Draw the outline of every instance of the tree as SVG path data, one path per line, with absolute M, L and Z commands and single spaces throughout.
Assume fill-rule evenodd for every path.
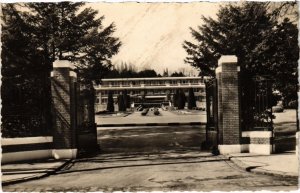
M 272 17 L 272 19 L 279 20 L 282 18 L 289 17 L 294 22 L 298 22 L 298 6 L 296 1 L 289 1 L 291 2 L 286 1 L 284 2 L 266 2 L 265 5 L 269 11 L 269 12 Z
M 180 91 L 178 97 L 177 101 L 178 99 L 177 106 L 178 104 L 178 109 L 184 109 L 186 101 L 186 97 L 184 92 L 181 90 Z
M 107 110 L 109 112 L 114 112 L 114 104 L 112 91 L 109 91 L 108 95 Z
M 76 70 L 79 75 L 81 82 L 87 85 L 92 86 L 93 83 L 99 84 L 104 74 L 108 72 L 112 65 L 110 60 L 113 55 L 117 53 L 121 44 L 118 38 L 112 36 L 115 30 L 115 27 L 113 23 L 106 27 L 102 25 L 104 17 L 96 18 L 96 16 L 99 13 L 91 8 L 84 8 L 83 10 L 84 3 L 60 2 L 62 3 L 30 3 L 5 5 L 3 9 L 14 9 L 23 24 L 22 31 L 27 36 L 29 37 L 31 45 L 35 51 L 34 53 L 40 53 L 43 57 L 43 61 L 48 64 L 48 70 L 51 70 L 51 65 L 54 60 L 59 59 L 68 59 L 76 64 Z M 22 8 L 16 9 L 19 6 L 25 7 L 25 11 L 20 11 Z
M 185 77 L 185 75 L 181 72 L 177 73 L 179 72 L 173 72 L 171 75 L 171 77 Z
M 263 3 L 254 3 L 245 3 L 241 6 L 230 4 L 224 7 L 221 7 L 217 15 L 217 19 L 203 17 L 204 24 L 202 26 L 198 26 L 198 30 L 191 29 L 192 36 L 197 41 L 194 43 L 185 41 L 183 45 L 188 55 L 185 60 L 185 62 L 190 64 L 195 67 L 200 69 L 203 75 L 215 76 L 214 71 L 217 66 L 217 61 L 221 55 L 228 55 L 233 54 L 237 56 L 243 68 L 256 70 L 257 66 L 251 62 L 252 52 L 255 48 L 263 39 L 262 32 L 270 30 L 272 27 L 272 23 L 270 18 L 267 14 L 267 10 L 263 8 Z
M 2 63 L 1 67 L 2 81 L 1 93 L 2 105 L 2 134 L 6 137 L 31 136 L 44 134 L 50 131 L 51 127 L 51 120 L 50 107 L 51 103 L 50 96 L 50 83 L 49 79 L 51 67 L 50 66 L 45 59 L 46 55 L 36 47 L 38 46 L 32 37 L 28 29 L 29 27 L 19 11 L 15 8 L 14 4 L 2 4 L 2 32 L 1 36 L 2 42 L 2 51 L 1 55 Z M 11 99 L 15 97 L 15 101 Z
M 169 75 L 168 68 L 166 68 L 165 70 L 164 68 L 163 75 L 161 76 L 165 77 L 168 77 Z
M 188 103 L 188 109 L 192 109 L 192 108 L 196 107 L 196 102 L 194 94 L 193 88 L 189 88 Z
M 124 101 L 124 97 L 122 93 L 122 91 L 118 96 L 117 100 L 118 104 L 119 111 L 126 111 L 125 102 Z
M 234 4 L 227 4 L 227 6 L 221 7 L 217 15 L 217 19 L 203 17 L 204 24 L 200 26 L 196 30 L 191 28 L 191 33 L 195 41 L 193 42 L 185 41 L 183 45 L 188 55 L 185 60 L 185 62 L 201 70 L 200 75 L 215 76 L 215 69 L 217 66 L 217 62 L 221 55 L 236 55 L 244 77 L 252 78 L 257 75 L 262 76 L 270 76 L 274 81 L 274 88 L 288 95 L 292 98 L 296 97 L 297 77 L 297 72 L 296 68 L 297 64 L 299 50 L 297 42 L 297 25 L 286 19 L 279 20 L 275 12 L 279 9 L 270 10 L 268 3 L 250 2 L 245 2 L 240 5 Z
M 156 71 L 152 69 L 151 70 L 149 69 L 145 69 L 147 70 L 140 71 L 138 74 L 139 77 L 157 77 L 157 75 Z
M 261 54 L 256 56 L 259 60 L 263 61 L 265 66 L 270 66 L 270 68 L 266 70 L 274 81 L 274 88 L 280 91 L 284 99 L 285 106 L 289 102 L 297 99 L 298 83 L 298 69 L 299 49 L 297 40 L 298 32 L 297 26 L 290 22 L 288 18 L 285 18 L 282 22 L 275 25 L 273 30 L 271 34 L 266 34 L 264 40 L 256 47 L 257 53 L 268 53 L 268 57 L 266 60 L 266 56 Z
M 121 70 L 119 77 L 122 78 L 135 78 L 139 76 L 137 72 L 133 70 L 123 70 L 122 72 Z
M 114 24 L 104 27 L 102 24 L 104 17 L 96 18 L 98 12 L 90 8 L 83 8 L 84 3 L 60 2 L 62 3 L 31 3 L 9 4 L 2 4 L 2 55 L 2 66 L 3 88 L 0 92 L 5 96 L 9 96 L 4 92 L 11 92 L 5 88 L 15 87 L 23 101 L 18 106 L 18 110 L 36 115 L 42 114 L 46 119 L 50 117 L 51 102 L 50 85 L 50 75 L 53 61 L 57 59 L 66 59 L 71 61 L 76 64 L 76 70 L 81 84 L 84 84 L 86 88 L 92 89 L 94 83 L 99 84 L 105 73 L 107 73 L 112 66 L 110 60 L 113 55 L 117 53 L 121 44 L 118 38 L 111 36 L 115 30 Z M 10 111 L 17 104 L 12 104 L 12 101 L 3 98 L 2 106 Z M 31 107 L 36 107 L 35 113 Z M 48 120 L 46 125 L 51 126 Z M 8 119 L 5 116 L 3 120 Z M 33 121 L 26 121 L 29 123 Z
M 119 78 L 120 76 L 119 71 L 115 69 L 113 69 L 109 71 L 104 77 L 105 78 Z
M 174 107 L 178 107 L 178 102 L 179 94 L 179 90 L 176 90 L 173 96 L 173 103 Z
M 128 94 L 127 90 L 124 90 L 123 93 L 123 97 L 125 109 L 126 111 L 126 108 L 130 108 L 130 96 Z

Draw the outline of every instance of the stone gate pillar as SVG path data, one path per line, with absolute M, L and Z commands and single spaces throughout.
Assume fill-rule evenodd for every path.
M 73 83 L 77 81 L 76 73 L 72 71 L 72 65 L 70 61 L 64 60 L 58 60 L 53 63 L 53 70 L 51 73 L 51 90 L 53 102 L 53 116 L 54 120 L 53 129 L 53 149 L 52 153 L 55 159 L 75 158 L 77 153 L 76 138 L 75 131 L 76 133 L 76 108 L 74 102 L 76 99 L 75 92 L 74 90 L 77 85 Z
M 232 55 L 227 55 L 220 58 L 218 62 L 218 66 L 216 69 L 216 75 L 218 87 L 218 113 L 219 145 L 218 147 L 221 154 L 235 153 L 239 153 L 242 151 L 241 138 L 240 109 L 240 99 L 239 66 L 237 66 L 237 57 Z

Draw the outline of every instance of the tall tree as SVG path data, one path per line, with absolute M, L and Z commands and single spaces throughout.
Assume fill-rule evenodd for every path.
M 258 75 L 271 77 L 274 81 L 274 87 L 292 98 L 296 97 L 297 77 L 297 64 L 299 49 L 297 41 L 297 25 L 286 19 L 278 18 L 278 14 L 274 12 L 281 8 L 270 10 L 269 3 L 255 2 L 247 2 L 240 4 L 228 4 L 220 8 L 216 19 L 203 17 L 204 24 L 196 29 L 191 28 L 191 33 L 195 41 L 193 42 L 185 41 L 183 45 L 188 55 L 185 60 L 185 62 L 199 69 L 201 75 L 215 76 L 214 71 L 217 65 L 217 61 L 221 55 L 236 55 L 244 77 L 248 76 L 249 78 Z
M 178 102 L 179 94 L 179 90 L 177 89 L 174 94 L 173 97 L 173 105 L 174 107 L 178 107 Z
M 49 78 L 51 69 L 49 64 L 46 60 L 46 55 L 39 49 L 37 44 L 30 33 L 30 28 L 26 20 L 24 20 L 23 15 L 15 8 L 14 4 L 2 4 L 2 32 L 1 36 L 2 42 L 2 51 L 1 55 L 2 63 L 1 67 L 2 81 L 1 93 L 2 105 L 2 134 L 6 137 L 27 136 L 44 134 L 51 128 L 50 103 L 50 85 Z
M 155 70 L 151 69 L 145 69 L 147 70 L 143 70 L 138 73 L 138 76 L 141 77 L 157 77 L 157 74 Z
M 3 97 L 2 105 L 6 108 L 13 105 L 11 101 L 3 99 L 4 96 L 10 96 L 4 92 L 10 92 L 5 88 L 16 87 L 23 101 L 19 107 L 26 112 L 26 106 L 36 107 L 38 111 L 45 109 L 43 114 L 49 114 L 51 101 L 50 96 L 50 73 L 53 61 L 57 59 L 68 59 L 76 64 L 76 70 L 80 78 L 80 82 L 88 88 L 92 89 L 94 83 L 98 84 L 103 76 L 112 66 L 110 60 L 113 55 L 117 53 L 121 44 L 118 38 L 113 37 L 113 33 L 115 29 L 114 23 L 104 28 L 102 24 L 104 17 L 96 18 L 98 12 L 90 8 L 84 8 L 84 3 L 63 2 L 59 3 L 30 3 L 8 4 L 2 4 L 2 32 L 1 36 L 2 42 L 2 64 L 3 90 L 2 88 Z M 28 113 L 34 110 L 29 108 Z
M 117 99 L 119 111 L 126 111 L 126 106 L 125 105 L 123 93 L 121 92 L 118 96 L 118 101 Z
M 193 88 L 189 88 L 188 101 L 188 109 L 192 109 L 192 108 L 196 107 L 196 102 L 194 94 Z
M 178 97 L 177 101 L 178 99 L 177 106 L 178 104 L 178 109 L 184 109 L 186 101 L 186 97 L 184 91 L 182 90 L 180 90 Z
M 123 91 L 123 97 L 125 109 L 126 111 L 126 108 L 130 108 L 130 95 L 129 97 L 128 93 L 126 89 Z
M 80 74 L 81 80 L 84 84 L 99 83 L 104 74 L 111 68 L 111 57 L 118 52 L 118 50 L 121 44 L 118 38 L 112 36 L 115 30 L 115 27 L 113 23 L 106 27 L 102 25 L 104 17 L 97 18 L 96 15 L 99 13 L 91 8 L 83 8 L 84 3 L 61 2 L 59 3 L 27 3 L 23 4 L 3 5 L 6 7 L 18 7 L 18 5 L 24 6 L 26 11 L 19 11 L 23 9 L 18 8 L 18 14 L 25 25 L 22 30 L 30 37 L 30 41 L 34 44 L 34 49 L 44 54 L 44 59 L 50 66 L 55 59 L 67 59 L 73 61 L 76 65 L 76 71 Z
M 110 112 L 114 112 L 114 106 L 113 95 L 112 91 L 109 91 L 108 96 L 107 107 L 107 111 Z
M 184 77 L 185 75 L 184 76 L 183 72 L 173 72 L 171 75 L 171 77 Z

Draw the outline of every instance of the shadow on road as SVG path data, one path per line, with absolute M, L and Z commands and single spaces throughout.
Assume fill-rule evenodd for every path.
M 149 152 L 131 153 L 132 154 L 122 153 L 100 154 L 96 156 L 92 157 L 84 158 L 79 158 L 71 162 L 69 166 L 62 170 L 56 173 L 59 174 L 63 174 L 80 172 L 95 171 L 99 171 L 113 169 L 124 168 L 137 167 L 160 166 L 164 165 L 185 164 L 195 163 L 212 162 L 216 162 L 228 160 L 229 159 L 222 156 L 213 156 L 212 154 L 191 150 L 179 150 L 175 151 L 166 151 L 158 153 Z M 76 167 L 78 163 L 80 167 Z M 82 166 L 87 166 L 83 169 Z

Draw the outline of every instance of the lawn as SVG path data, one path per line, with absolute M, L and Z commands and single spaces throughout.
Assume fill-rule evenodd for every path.
M 296 123 L 296 111 L 291 109 L 286 109 L 288 110 L 284 110 L 284 112 L 280 113 L 274 113 L 276 117 L 274 120 L 274 131 L 275 137 L 274 141 L 276 152 L 279 153 L 287 151 L 295 150 L 296 141 L 295 134 L 297 130 Z

